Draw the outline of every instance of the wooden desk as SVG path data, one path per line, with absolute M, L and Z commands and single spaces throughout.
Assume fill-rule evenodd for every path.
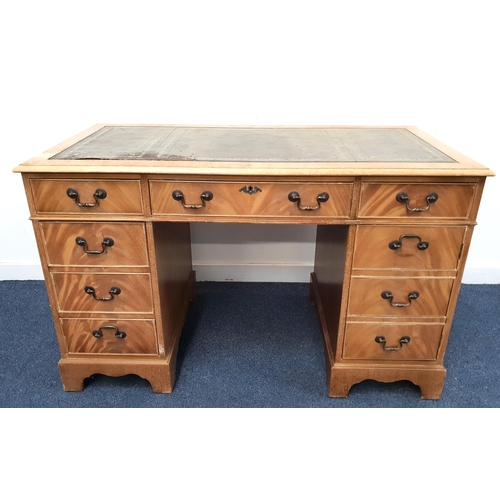
M 437 399 L 441 395 L 446 371 L 442 364 L 485 178 L 494 173 L 413 127 L 339 127 L 285 128 L 98 125 L 14 169 L 22 173 L 61 352 L 60 371 L 65 391 L 82 391 L 84 379 L 96 373 L 112 376 L 136 374 L 148 380 L 156 393 L 173 391 L 177 349 L 188 306 L 195 294 L 195 278 L 191 262 L 189 222 L 286 223 L 318 225 L 314 271 L 311 276 L 311 296 L 317 308 L 325 347 L 328 395 L 345 398 L 352 385 L 368 378 L 384 382 L 408 379 L 420 387 L 424 399 Z

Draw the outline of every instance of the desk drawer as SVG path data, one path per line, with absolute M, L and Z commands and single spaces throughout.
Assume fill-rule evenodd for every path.
M 102 354 L 137 354 L 142 355 L 147 354 L 158 355 L 158 348 L 154 320 L 91 319 L 62 319 L 62 326 L 69 353 Z
M 429 218 L 468 219 L 470 215 L 473 201 L 476 184 L 458 183 L 414 183 L 402 184 L 362 182 L 358 217 L 363 218 Z
M 352 183 L 280 183 L 258 182 L 254 183 L 176 182 L 150 180 L 150 189 L 153 215 L 222 216 L 244 216 L 293 217 L 332 217 L 345 218 L 349 217 L 353 185 Z
M 401 323 L 348 323 L 346 325 L 343 355 L 343 359 L 372 360 L 392 361 L 433 360 L 437 358 L 443 328 L 443 324 Z
M 106 274 L 52 273 L 52 277 L 60 313 L 69 312 L 101 312 L 124 313 L 153 313 L 151 283 L 149 274 Z
M 99 266 L 111 267 L 116 266 L 148 266 L 148 258 L 145 227 L 143 223 L 109 223 L 105 222 L 85 223 L 40 222 L 44 244 L 48 258 L 48 264 L 52 266 L 82 266 L 86 267 Z
M 454 280 L 450 278 L 364 278 L 352 277 L 349 295 L 348 316 L 375 316 L 414 317 L 445 317 L 447 310 L 452 286 Z
M 30 179 L 36 212 L 40 214 L 77 214 L 87 216 L 91 214 L 124 214 L 131 215 L 143 213 L 140 180 L 107 180 L 97 179 L 93 180 L 73 179 Z
M 402 226 L 358 226 L 357 230 L 353 261 L 353 269 L 395 269 L 432 270 L 456 270 L 460 252 L 465 233 L 465 227 Z

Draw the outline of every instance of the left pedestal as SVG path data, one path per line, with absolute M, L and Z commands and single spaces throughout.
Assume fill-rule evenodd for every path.
M 188 306 L 195 293 L 195 278 L 191 262 L 190 230 L 188 223 L 154 222 L 149 221 L 140 177 L 114 180 L 99 176 L 83 179 L 68 175 L 67 180 L 47 176 L 30 175 L 24 177 L 34 228 L 61 353 L 59 367 L 64 389 L 68 391 L 81 391 L 84 387 L 84 380 L 95 373 L 113 377 L 134 374 L 149 381 L 155 393 L 171 393 L 175 383 L 177 350 Z

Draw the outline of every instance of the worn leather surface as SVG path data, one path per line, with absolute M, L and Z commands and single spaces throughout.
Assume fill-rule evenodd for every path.
M 91 159 L 127 160 L 131 159 L 256 162 L 262 161 L 274 162 L 455 162 L 451 158 L 404 128 L 234 128 L 210 127 L 129 126 L 106 126 L 90 136 L 57 154 L 51 158 L 68 160 Z

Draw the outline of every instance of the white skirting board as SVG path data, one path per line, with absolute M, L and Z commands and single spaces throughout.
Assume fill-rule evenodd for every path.
M 500 284 L 500 268 L 497 267 L 493 268 L 469 268 L 465 267 L 464 274 L 462 279 L 462 283 L 467 284 Z
M 20 263 L 10 262 L 4 263 L 0 262 L 0 281 L 11 280 L 43 280 L 44 278 L 41 266 L 39 262 L 27 263 L 26 262 Z
M 285 264 L 278 263 L 264 264 L 232 264 L 228 265 L 201 263 L 194 263 L 193 268 L 196 273 L 196 277 L 197 281 L 230 281 L 253 282 L 310 282 L 310 275 L 313 270 L 313 265 Z
M 258 264 L 228 264 L 222 265 L 218 263 L 196 263 L 192 266 L 196 272 L 197 281 L 226 281 L 271 282 L 309 282 L 313 268 L 312 264 L 284 264 L 280 263 Z M 0 264 L 0 281 L 9 280 L 43 280 L 43 273 L 39 263 L 29 263 L 5 262 Z M 500 284 L 500 267 L 493 268 L 466 268 L 462 281 L 466 284 Z

